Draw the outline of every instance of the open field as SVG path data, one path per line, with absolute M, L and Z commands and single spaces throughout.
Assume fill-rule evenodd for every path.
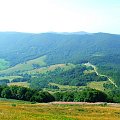
M 11 85 L 15 86 L 16 84 L 16 86 L 29 87 L 29 83 L 25 82 L 14 82 L 6 84 L 9 86 L 13 86 Z
M 75 67 L 76 65 L 68 63 L 67 65 L 65 64 L 57 64 L 46 67 L 44 67 L 37 69 L 30 70 L 26 73 L 30 74 L 34 74 L 47 73 L 49 71 L 54 71 L 56 69 L 60 68 L 64 70 L 65 71 L 66 71 Z
M 6 74 L 11 73 L 18 71 L 22 71 L 22 72 L 34 69 L 33 66 L 33 64 L 36 64 L 42 66 L 46 65 L 46 63 L 44 62 L 46 58 L 46 56 L 43 56 L 32 60 L 26 61 L 28 62 L 18 64 L 15 66 L 2 71 L 0 71 L 1 74 L 6 73 L 4 74 L 8 73 Z
M 8 100 L 0 99 L 0 119 L 3 120 L 119 120 L 120 118 L 120 106 L 113 106 L 111 105 L 105 106 L 102 104 L 97 105 L 93 104 L 57 104 L 43 103 L 31 104 L 30 102 L 26 102 L 13 100 Z
M 99 90 L 104 91 L 104 89 L 105 89 L 103 85 L 105 84 L 103 83 L 108 83 L 110 81 L 102 81 L 98 82 L 92 81 L 94 82 L 89 82 L 87 85 L 88 87 L 93 88 Z

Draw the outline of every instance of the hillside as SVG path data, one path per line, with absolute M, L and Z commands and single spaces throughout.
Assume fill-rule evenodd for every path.
M 17 72 L 21 73 L 26 71 L 30 71 L 31 70 L 40 68 L 46 66 L 45 60 L 46 58 L 46 56 L 44 56 L 31 60 L 27 61 L 23 63 L 18 64 L 12 67 L 10 67 L 7 69 L 0 71 L 0 74 L 8 74 L 19 73 Z
M 1 32 L 0 35 L 0 73 L 3 77 L 3 73 L 8 73 L 11 71 L 19 71 L 17 72 L 24 71 L 22 72 L 27 71 L 35 69 L 40 67 L 58 64 L 69 63 L 79 64 L 89 62 L 96 66 L 98 70 L 98 72 L 109 77 L 119 86 L 120 86 L 120 78 L 119 80 L 120 72 L 120 41 L 120 35 L 111 34 L 105 33 L 95 33 L 91 34 L 85 33 L 86 34 L 74 33 L 68 33 L 70 34 L 62 33 L 48 33 L 36 34 L 28 33 L 6 32 Z M 43 62 L 44 63 L 34 62 L 39 60 L 40 62 L 39 58 L 44 57 L 42 56 L 46 56 Z
M 15 69 L 15 68 L 20 65 L 17 65 L 14 67 L 1 71 L 2 77 L 0 77 L 0 84 L 6 84 L 11 85 L 26 86 L 35 89 L 44 89 L 48 91 L 54 91 L 52 92 L 58 91 L 75 90 L 79 90 L 86 87 L 87 86 L 91 88 L 94 88 L 99 90 L 106 91 L 110 90 L 110 89 L 105 87 L 105 85 L 112 86 L 112 89 L 116 87 L 114 84 L 115 84 L 113 81 L 111 82 L 108 77 L 100 75 L 97 71 L 98 70 L 94 69 L 93 65 L 89 63 L 83 64 L 74 64 L 69 63 L 65 64 L 58 64 L 45 67 L 46 66 L 38 68 L 26 69 L 23 63 L 21 67 L 17 67 L 19 69 Z M 26 63 L 26 66 L 30 65 L 31 61 L 30 61 Z M 44 58 L 43 56 L 42 58 Z M 42 63 L 44 63 L 43 61 Z M 29 66 L 28 68 L 30 68 Z
M 101 59 L 114 56 L 115 58 L 113 58 L 114 60 L 117 58 L 118 59 L 114 62 L 117 63 L 120 58 L 119 54 L 120 48 L 119 49 L 120 43 L 120 35 L 109 34 L 105 33 L 86 34 L 80 35 L 82 34 L 68 34 L 48 33 L 37 34 L 23 33 L 11 33 L 7 32 L 9 33 L 0 33 L 0 54 L 1 58 L 5 59 L 5 60 L 10 62 L 10 65 L 13 65 L 24 62 L 27 60 L 29 60 L 45 55 L 47 56 L 47 64 L 54 64 L 57 62 L 65 62 L 72 61 L 77 62 L 80 60 L 84 60 L 86 57 L 86 60 L 90 59 L 91 60 L 97 59 L 97 58 L 101 60 Z M 112 62 L 111 60 L 108 62 Z

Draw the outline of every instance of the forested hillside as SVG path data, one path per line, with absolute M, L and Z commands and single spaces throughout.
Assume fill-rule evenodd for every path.
M 57 33 L 47 33 L 37 34 L 27 33 L 7 32 L 1 32 L 0 35 L 0 70 L 3 70 L 21 63 L 22 64 L 26 64 L 28 60 L 29 61 L 40 57 L 45 56 L 44 62 L 44 66 L 53 65 L 51 64 L 68 63 L 73 63 L 77 64 L 89 62 L 97 66 L 99 72 L 103 74 L 105 74 L 110 77 L 115 81 L 118 86 L 120 85 L 120 78 L 119 80 L 120 72 L 120 35 L 110 34 L 106 33 L 102 33 L 86 34 L 88 33 L 82 34 L 77 34 L 71 33 L 73 34 Z M 42 67 L 42 66 L 32 63 L 34 67 L 34 69 L 37 67 Z

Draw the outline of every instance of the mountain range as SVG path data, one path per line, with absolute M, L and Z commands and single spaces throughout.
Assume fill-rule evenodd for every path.
M 106 75 L 112 79 L 116 84 L 120 85 L 120 34 L 98 33 L 77 32 L 75 33 L 56 33 L 52 32 L 48 33 L 42 33 L 38 34 L 32 33 L 7 32 L 0 32 L 0 73 L 5 70 L 13 68 L 21 64 L 32 63 L 30 64 L 34 65 L 34 69 L 37 67 L 46 67 L 51 65 L 60 64 L 68 64 L 66 63 L 78 64 L 90 62 L 92 64 L 96 66 L 99 73 Z M 44 58 L 44 64 L 40 65 L 38 61 L 34 63 L 34 61 L 39 60 L 40 57 Z

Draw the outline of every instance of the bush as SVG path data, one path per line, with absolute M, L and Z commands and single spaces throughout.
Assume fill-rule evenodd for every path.
M 12 107 L 16 107 L 16 104 L 11 104 Z

